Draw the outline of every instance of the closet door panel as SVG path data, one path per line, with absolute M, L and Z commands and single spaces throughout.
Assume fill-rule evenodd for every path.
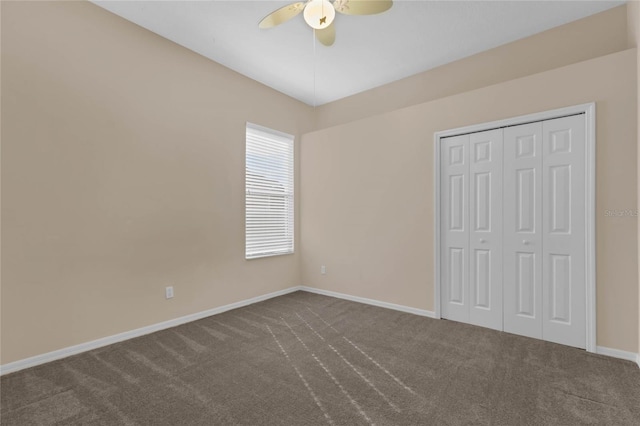
M 440 204 L 441 224 L 441 263 L 440 267 L 441 275 L 441 314 L 443 318 L 464 322 L 469 322 L 469 292 L 468 288 L 469 276 L 469 134 L 443 139 L 441 146 L 441 200 Z
M 502 183 L 502 160 L 503 130 L 499 129 L 471 134 L 469 138 L 469 175 L 470 187 L 469 196 L 470 220 L 469 245 L 469 323 L 502 331 Z
M 504 331 L 536 338 L 542 338 L 542 182 L 542 122 L 504 128 L 504 149 L 503 236 L 504 246 L 503 267 L 504 275 L 503 279 Z
M 543 338 L 549 341 L 584 348 L 586 343 L 585 242 L 585 126 L 584 115 L 577 115 L 543 122 L 543 178 L 544 198 L 543 231 L 544 235 L 543 264 L 544 275 L 543 284 Z

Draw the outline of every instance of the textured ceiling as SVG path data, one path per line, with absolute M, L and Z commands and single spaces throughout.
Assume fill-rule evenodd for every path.
M 320 105 L 403 78 L 625 3 L 620 1 L 396 1 L 389 11 L 379 15 L 365 16 L 350 16 L 338 14 L 335 21 L 337 35 L 335 44 L 329 48 L 314 42 L 312 31 L 304 22 L 301 15 L 273 29 L 261 30 L 256 26 L 264 16 L 289 2 L 228 0 L 224 1 L 94 1 L 97 5 L 238 72 L 310 105 Z

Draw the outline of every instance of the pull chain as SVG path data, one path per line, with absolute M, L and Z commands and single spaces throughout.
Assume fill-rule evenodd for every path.
M 312 32 L 313 40 L 313 62 L 312 60 L 313 66 L 313 106 L 315 109 L 317 103 L 316 96 L 316 33 L 315 35 L 316 30 L 314 28 Z

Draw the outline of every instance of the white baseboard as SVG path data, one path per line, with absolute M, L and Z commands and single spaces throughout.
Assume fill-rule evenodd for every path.
M 617 358 L 626 360 L 631 361 L 637 363 L 640 368 L 640 354 L 635 353 L 601 346 L 596 346 L 596 353 L 599 354 Z
M 227 311 L 249 305 L 272 298 L 301 290 L 301 286 L 297 286 L 248 299 L 200 312 L 129 331 L 87 342 L 39 355 L 9 363 L 0 366 L 0 375 L 4 375 L 27 368 L 32 367 L 77 354 L 144 335 L 190 322 L 221 313 Z
M 352 301 L 400 311 L 414 314 L 431 318 L 435 318 L 435 313 L 431 311 L 394 304 L 360 297 L 306 286 L 300 286 L 299 290 L 333 297 Z M 601 346 L 596 346 L 596 354 L 609 356 L 634 362 L 640 367 L 640 353 L 629 352 L 621 350 L 609 348 Z
M 296 286 L 282 290 L 196 313 L 129 331 L 91 341 L 13 362 L 0 366 L 0 376 L 28 368 L 43 364 L 77 354 L 162 330 L 249 305 L 300 290 L 309 292 L 395 310 L 435 319 L 435 312 L 361 297 L 325 290 L 304 286 Z M 635 362 L 640 368 L 640 354 L 605 347 L 597 346 L 596 353 Z
M 298 288 L 303 291 L 347 300 L 361 303 L 395 310 L 431 318 L 435 318 L 435 313 L 431 311 L 385 302 L 341 293 L 304 286 Z

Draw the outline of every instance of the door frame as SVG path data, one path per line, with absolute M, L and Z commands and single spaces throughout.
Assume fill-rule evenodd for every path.
M 440 174 L 441 168 L 440 164 L 441 142 L 443 138 L 484 131 L 581 114 L 585 114 L 585 170 L 586 174 L 585 201 L 585 227 L 586 249 L 585 254 L 586 276 L 586 351 L 596 353 L 596 347 L 596 203 L 596 102 L 583 104 L 530 114 L 489 122 L 440 131 L 434 133 L 434 166 L 435 189 L 434 194 L 435 216 L 434 268 L 435 272 L 434 281 L 434 308 L 435 318 L 441 319 L 441 296 L 440 245 L 441 241 L 440 228 L 441 224 L 440 209 Z

